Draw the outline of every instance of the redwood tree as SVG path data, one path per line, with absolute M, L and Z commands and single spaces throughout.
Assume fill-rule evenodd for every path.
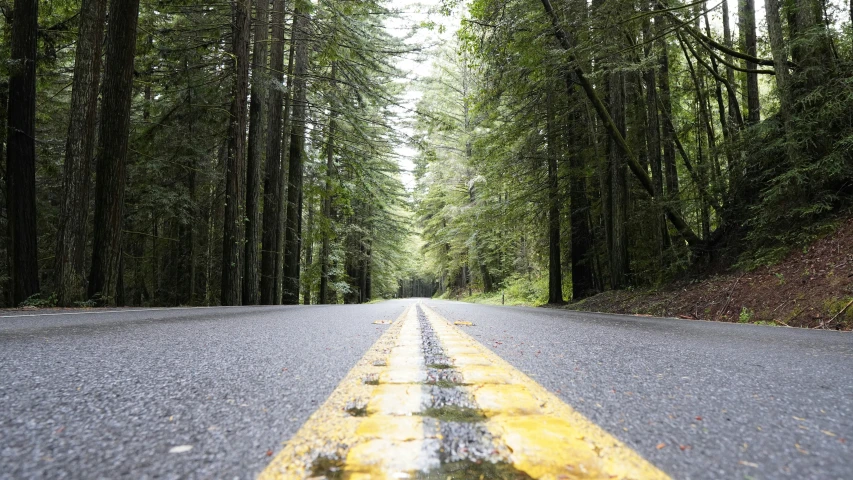
M 13 303 L 18 304 L 39 291 L 37 238 L 36 225 L 35 158 L 36 72 L 38 21 L 38 0 L 15 0 L 11 37 L 11 59 L 9 83 L 9 91 L 7 151 L 7 192 L 8 224 L 11 247 L 11 270 Z
M 304 158 L 307 102 L 306 81 L 308 62 L 309 16 L 298 8 L 295 14 L 293 35 L 294 49 L 294 74 L 293 107 L 288 167 L 287 212 L 285 234 L 283 289 L 283 304 L 298 304 L 300 287 L 300 253 L 303 170 Z
M 234 0 L 232 4 L 233 17 L 232 32 L 232 52 L 235 64 L 235 71 L 228 134 L 228 148 L 225 173 L 226 201 L 223 235 L 221 288 L 221 305 L 241 305 L 243 262 L 242 254 L 245 235 L 244 214 L 244 188 L 246 171 L 245 152 L 246 123 L 249 63 L 250 23 L 249 16 L 251 0 Z
M 63 172 L 63 193 L 61 198 L 54 271 L 57 300 L 60 305 L 68 306 L 85 295 L 85 281 L 84 252 L 86 244 L 86 226 L 89 209 L 90 166 L 94 149 L 98 92 L 101 67 L 101 54 L 105 24 L 106 0 L 83 0 L 80 13 L 80 22 L 76 46 L 70 117 L 66 142 Z
M 127 157 L 130 125 L 130 112 L 133 89 L 134 60 L 136 49 L 136 35 L 140 0 L 111 0 L 104 73 L 96 170 L 95 211 L 92 263 L 89 278 L 88 292 L 90 297 L 100 296 L 103 301 L 111 303 L 115 300 L 122 253 L 121 248 L 124 208 Z

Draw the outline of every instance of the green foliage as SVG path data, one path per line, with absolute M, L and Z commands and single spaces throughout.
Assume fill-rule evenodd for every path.
M 833 230 L 834 214 L 849 204 L 853 195 L 853 77 L 850 64 L 841 64 L 839 74 L 830 78 L 799 100 L 786 132 L 781 119 L 777 117 L 769 119 L 750 132 L 743 145 L 752 163 L 742 188 L 759 193 L 755 198 L 745 195 L 744 200 L 749 203 L 744 213 L 748 229 L 746 253 L 740 258 L 743 265 L 757 265 L 773 263 L 781 259 L 790 247 L 800 247 Z
M 36 294 L 29 297 L 20 304 L 19 307 L 26 308 L 52 308 L 57 306 L 57 300 L 56 296 L 52 295 L 45 297 L 41 294 Z
M 752 319 L 754 314 L 751 310 L 746 307 L 742 307 L 742 309 L 740 313 L 739 314 L 739 323 L 749 323 Z

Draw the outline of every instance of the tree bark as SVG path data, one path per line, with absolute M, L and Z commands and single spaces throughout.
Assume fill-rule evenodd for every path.
M 241 254 L 244 249 L 245 232 L 244 213 L 244 185 L 246 172 L 245 151 L 246 112 L 246 98 L 248 93 L 250 18 L 251 0 L 232 0 L 232 8 L 234 23 L 232 27 L 232 51 L 235 63 L 235 70 L 228 136 L 228 154 L 225 173 L 226 203 L 223 231 L 221 298 L 221 305 L 241 305 L 243 263 L 244 259 Z
M 61 198 L 54 266 L 55 289 L 58 306 L 70 306 L 76 301 L 83 300 L 86 293 L 85 284 L 85 264 L 86 229 L 89 209 L 90 166 L 94 149 L 98 92 L 101 69 L 101 54 L 105 25 L 106 0 L 84 0 L 81 5 L 80 20 L 76 49 L 69 124 L 65 149 L 63 172 L 63 193 Z
M 279 303 L 283 301 L 283 297 L 285 270 L 285 251 L 287 220 L 287 191 L 289 179 L 289 168 L 290 146 L 292 127 L 292 121 L 291 114 L 293 101 L 295 42 L 291 41 L 287 75 L 288 79 L 284 102 L 282 151 L 285 156 L 282 161 L 280 184 L 282 189 L 279 210 L 281 212 L 277 235 L 278 240 L 277 271 L 278 279 L 276 283 L 276 294 Z M 291 33 L 294 31 L 298 17 L 294 15 Z
M 655 195 L 658 199 L 663 197 L 663 177 L 661 147 L 661 132 L 658 108 L 657 83 L 656 69 L 650 66 L 642 72 L 645 89 L 645 95 L 647 126 L 646 137 L 647 153 Z M 658 239 L 658 257 L 662 260 L 662 254 L 669 246 L 669 235 L 667 229 L 665 216 L 657 214 L 655 228 Z M 642 30 L 645 48 L 644 52 L 645 58 L 651 58 L 655 44 L 652 40 L 653 35 L 649 18 L 644 19 Z M 647 10 L 653 7 L 653 3 L 649 2 Z
M 309 16 L 298 8 L 294 13 L 295 19 L 292 37 L 294 44 L 294 75 L 293 108 L 288 168 L 287 215 L 285 233 L 284 273 L 283 284 L 283 305 L 298 305 L 300 286 L 300 253 L 303 171 L 305 140 L 307 103 L 306 94 L 306 82 L 308 59 Z
M 780 12 L 781 5 L 779 0 L 765 0 L 765 16 L 771 48 L 771 52 L 774 62 L 775 77 L 780 103 L 780 115 L 786 123 L 790 117 L 791 111 L 790 82 L 790 76 L 788 64 L 788 54 L 783 32 L 781 21 Z
M 11 243 L 7 236 L 10 232 L 8 226 L 8 208 L 6 186 L 6 175 L 7 171 L 6 150 L 1 146 L 6 144 L 8 131 L 7 127 L 9 99 L 8 82 L 4 79 L 0 79 L 0 188 L 3 188 L 0 192 L 0 305 L 7 306 L 13 305 L 12 296 L 13 289 L 12 285 L 10 249 Z
M 313 197 L 309 197 L 307 208 L 308 212 L 307 226 L 305 232 L 305 240 L 304 244 L 305 256 L 305 269 L 306 271 L 310 270 L 313 262 L 313 248 L 314 212 Z M 311 293 L 312 287 L 311 282 L 306 279 L 303 286 L 303 305 L 311 305 Z
M 739 24 L 740 36 L 744 51 L 749 55 L 755 57 L 757 56 L 756 26 L 754 0 L 739 0 Z M 760 120 L 760 106 L 758 80 L 758 74 L 746 72 L 746 84 L 747 106 L 748 112 L 747 119 L 747 123 L 751 125 L 757 124 Z M 757 70 L 757 64 L 751 61 L 745 60 L 746 70 Z
M 39 292 L 35 171 L 36 64 L 38 25 L 38 0 L 15 0 L 11 39 L 11 60 L 9 82 L 9 99 L 7 127 L 7 170 L 6 174 L 8 222 L 13 302 L 16 305 Z
M 546 129 L 548 185 L 548 227 L 549 249 L 549 279 L 548 288 L 549 304 L 563 304 L 560 240 L 560 206 L 558 172 L 557 130 L 555 119 L 555 108 L 553 95 L 550 89 L 546 97 Z
M 672 123 L 665 123 L 662 129 L 663 163 L 666 192 L 666 198 L 671 201 L 676 200 L 675 204 L 678 205 L 678 198 L 680 189 L 675 157 L 675 149 L 674 145 L 675 133 Z M 660 107 L 662 115 L 667 118 L 672 118 L 672 114 L 668 46 L 666 39 L 661 37 L 658 41 L 659 51 L 658 79 L 660 94 Z M 663 15 L 655 17 L 656 34 L 661 35 L 665 28 Z
M 130 121 L 130 112 L 133 90 L 134 61 L 136 50 L 139 0 L 110 0 L 109 17 L 100 118 L 99 145 L 97 153 L 93 250 L 88 292 L 90 299 L 100 295 L 101 302 L 115 302 L 122 253 L 121 244 L 123 223 L 127 157 L 129 141 Z
M 329 304 L 329 282 L 330 268 L 329 261 L 332 230 L 332 186 L 334 167 L 334 145 L 336 125 L 336 106 L 332 105 L 330 111 L 326 148 L 326 162 L 325 181 L 323 201 L 323 215 L 325 223 L 322 233 L 322 241 L 320 257 L 321 270 L 319 292 L 319 304 Z M 332 92 L 336 91 L 337 64 L 333 61 L 330 76 Z
M 581 115 L 574 113 L 570 118 L 570 124 L 567 131 L 570 140 L 569 151 L 570 173 L 570 201 L 572 276 L 572 301 L 577 301 L 596 292 L 594 272 L 591 258 L 593 246 L 590 217 L 590 212 L 585 169 L 585 148 L 584 135 L 579 132 L 584 124 Z M 566 80 L 567 92 L 570 99 L 576 99 L 572 80 L 567 75 Z
M 724 57 L 726 61 L 726 78 L 730 88 L 727 88 L 727 99 L 728 107 L 729 125 L 733 134 L 737 128 L 742 128 L 743 121 L 738 100 L 734 89 L 736 85 L 735 81 L 734 70 L 731 66 L 733 64 L 731 56 L 726 53 Z M 733 50 L 733 44 L 729 17 L 728 0 L 723 0 L 722 5 L 722 17 L 724 36 L 724 44 L 729 50 Z
M 270 66 L 273 88 L 269 96 L 266 161 L 264 184 L 264 202 L 261 265 L 261 278 L 260 303 L 266 305 L 278 304 L 280 300 L 276 293 L 279 276 L 276 266 L 279 248 L 278 243 L 279 224 L 281 224 L 282 182 L 282 122 L 284 66 L 284 47 L 285 23 L 284 0 L 274 0 L 272 13 L 271 44 L 271 55 Z
M 629 271 L 628 248 L 628 188 L 625 167 L 624 152 L 620 149 L 615 140 L 611 137 L 607 149 L 609 182 L 607 195 L 609 207 L 608 217 L 609 246 L 610 283 L 612 289 L 620 289 L 626 285 Z M 609 74 L 609 84 L 607 96 L 609 112 L 618 131 L 624 138 L 626 134 L 625 91 L 624 73 L 614 72 Z
M 252 62 L 252 70 L 251 97 L 249 111 L 249 128 L 247 166 L 246 209 L 246 241 L 242 300 L 244 305 L 256 305 L 259 301 L 259 290 L 260 230 L 261 226 L 260 207 L 260 185 L 261 165 L 263 161 L 264 133 L 263 123 L 266 113 L 268 75 L 267 71 L 269 30 L 269 0 L 257 0 L 255 5 L 257 17 L 254 32 L 254 46 Z

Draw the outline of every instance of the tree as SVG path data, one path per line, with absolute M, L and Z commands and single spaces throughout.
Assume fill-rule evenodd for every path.
M 115 303 L 122 259 L 122 237 L 128 144 L 129 140 L 134 57 L 136 49 L 136 34 L 139 10 L 139 0 L 111 0 L 104 73 L 103 94 L 98 148 L 96 158 L 96 177 L 93 251 L 88 290 L 89 298 L 99 297 L 103 302 Z
M 15 100 L 8 103 L 6 187 L 9 235 L 11 246 L 10 252 L 13 303 L 17 304 L 39 292 L 38 257 L 36 224 L 35 131 L 36 105 L 36 64 L 38 21 L 38 0 L 15 0 L 11 39 L 11 64 L 9 82 L 9 98 Z
M 254 45 L 252 61 L 252 87 L 249 111 L 249 125 L 246 200 L 246 242 L 242 299 L 244 305 L 256 305 L 259 301 L 259 289 L 260 233 L 261 226 L 260 207 L 260 184 L 261 168 L 265 146 L 264 137 L 264 121 L 267 98 L 267 71 L 269 28 L 269 0 L 257 0 L 256 5 L 256 21 L 254 33 Z
M 282 211 L 280 207 L 283 202 L 282 165 L 282 141 L 284 134 L 282 123 L 284 88 L 284 63 L 285 13 L 283 0 L 275 0 L 273 4 L 272 16 L 270 64 L 271 79 L 274 86 L 269 95 L 266 161 L 264 181 L 264 199 L 261 268 L 260 300 L 261 304 L 267 305 L 280 303 L 280 289 L 281 269 L 276 268 L 280 256 L 279 242 Z M 292 67 L 292 54 L 290 63 Z
M 298 6 L 294 16 L 293 40 L 294 44 L 294 76 L 293 107 L 290 146 L 289 153 L 286 226 L 285 232 L 283 304 L 292 305 L 299 303 L 300 282 L 301 224 L 303 193 L 303 167 L 305 151 L 305 142 L 307 99 L 308 43 L 310 39 L 310 17 Z
M 221 305 L 241 305 L 243 265 L 245 260 L 241 254 L 244 250 L 245 232 L 244 186 L 246 177 L 245 146 L 246 116 L 246 99 L 248 92 L 250 25 L 251 0 L 232 0 L 232 8 L 234 21 L 232 28 L 232 50 L 235 68 L 228 137 L 228 153 L 225 176 L 226 184 L 226 203 L 223 233 L 221 296 Z
M 81 5 L 80 20 L 75 57 L 71 104 L 71 118 L 69 122 L 63 170 L 63 190 L 58 229 L 54 272 L 57 300 L 60 305 L 67 306 L 84 298 L 85 292 L 84 252 L 86 245 L 86 237 L 89 202 L 90 167 L 94 149 L 98 93 L 101 68 L 101 48 L 103 41 L 106 0 L 84 0 Z
M 755 9 L 754 0 L 739 0 L 739 11 L 741 43 L 746 54 L 755 57 L 757 52 Z M 760 120 L 760 105 L 758 81 L 758 75 L 755 71 L 757 68 L 757 64 L 749 59 L 745 61 L 746 71 L 746 87 L 748 114 L 747 117 L 747 124 L 757 124 Z

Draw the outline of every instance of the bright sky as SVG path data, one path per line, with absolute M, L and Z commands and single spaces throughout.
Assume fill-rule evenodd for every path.
M 399 81 L 407 86 L 403 98 L 403 107 L 397 109 L 402 121 L 399 130 L 406 138 L 414 134 L 411 124 L 414 119 L 413 112 L 422 94 L 417 88 L 416 80 L 429 75 L 432 69 L 432 53 L 442 44 L 451 39 L 459 27 L 460 15 L 444 16 L 437 12 L 442 0 L 394 0 L 388 2 L 389 7 L 397 9 L 403 13 L 397 18 L 386 20 L 385 25 L 389 33 L 400 38 L 406 38 L 407 45 L 413 48 L 424 48 L 424 50 L 399 57 L 396 65 L 406 76 Z M 411 145 L 404 143 L 397 147 L 396 152 L 402 173 L 402 180 L 407 189 L 414 190 L 413 168 L 413 159 L 417 153 Z M 422 26 L 432 21 L 436 26 L 430 29 Z M 438 26 L 444 27 L 444 31 L 440 33 Z

